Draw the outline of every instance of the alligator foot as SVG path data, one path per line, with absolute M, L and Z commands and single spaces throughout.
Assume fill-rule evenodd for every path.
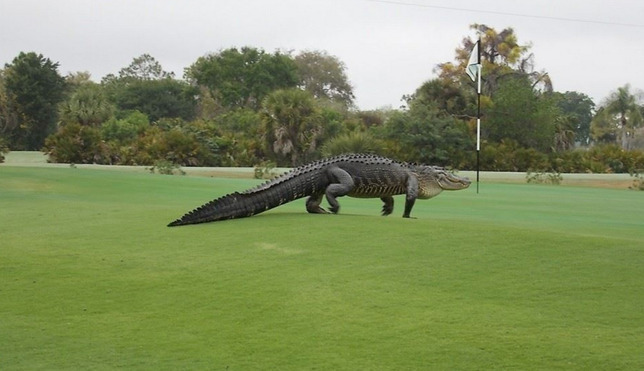
M 317 208 L 307 208 L 307 210 L 309 213 L 318 214 L 327 214 L 331 213 L 320 206 L 315 207 Z
M 382 216 L 386 216 L 392 213 L 394 208 L 394 201 L 393 197 L 389 196 L 385 196 L 387 197 L 382 197 L 381 199 L 384 203 L 382 210 Z
M 320 204 L 322 200 L 323 195 L 321 194 L 316 194 L 318 195 L 313 195 L 307 199 L 306 204 L 306 208 L 307 212 L 317 214 L 328 214 L 329 212 L 320 206 Z

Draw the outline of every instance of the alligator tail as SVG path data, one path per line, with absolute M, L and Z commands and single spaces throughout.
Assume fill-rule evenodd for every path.
M 263 194 L 266 192 L 248 195 L 235 192 L 209 202 L 191 211 L 180 218 L 168 224 L 169 227 L 210 222 L 236 218 L 248 217 L 277 206 L 274 202 Z
M 249 217 L 297 199 L 312 195 L 320 189 L 325 189 L 319 183 L 320 178 L 311 172 L 299 172 L 293 173 L 288 173 L 264 184 L 244 192 L 235 192 L 209 202 L 189 212 L 180 218 L 168 224 L 169 227 L 203 223 L 231 219 Z

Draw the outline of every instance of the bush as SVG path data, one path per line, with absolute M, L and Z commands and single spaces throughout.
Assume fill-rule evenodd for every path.
M 465 158 L 460 158 L 460 154 L 467 151 L 473 147 L 467 126 L 463 121 L 450 117 L 442 115 L 435 108 L 428 106 L 414 106 L 408 111 L 400 111 L 392 113 L 381 127 L 374 127 L 370 131 L 377 138 L 384 141 L 386 154 L 402 161 L 423 163 L 441 166 L 454 166 L 464 163 Z
M 187 123 L 183 123 L 179 126 L 175 124 L 174 129 L 180 128 L 181 131 L 195 139 L 208 154 L 208 159 L 203 158 L 200 160 L 203 164 L 202 166 L 251 166 L 258 161 L 254 157 L 255 152 L 254 149 L 258 146 L 259 140 L 257 136 L 248 138 L 246 132 L 238 133 L 225 132 L 221 134 L 215 123 L 201 120 L 198 120 Z
M 481 152 L 481 169 L 489 171 L 507 171 L 518 172 L 531 170 L 534 171 L 544 171 L 550 169 L 550 164 L 546 155 L 532 148 L 524 148 L 519 146 L 518 142 L 511 140 L 505 140 L 497 144 L 494 143 L 483 146 Z
M 554 172 L 539 172 L 533 173 L 528 171 L 526 175 L 526 179 L 527 183 L 542 184 L 548 184 L 559 185 L 564 180 L 560 173 Z
M 273 178 L 277 175 L 274 170 L 276 165 L 273 161 L 266 161 L 259 164 L 254 167 L 254 179 L 269 179 Z
M 60 127 L 57 132 L 46 139 L 43 151 L 49 155 L 49 162 L 66 163 L 91 164 L 92 163 L 103 164 L 107 162 L 106 149 L 102 141 L 99 129 L 89 126 L 84 126 L 77 123 L 71 123 Z
M 219 138 L 206 135 L 199 136 L 182 127 L 175 127 L 169 130 L 164 130 L 154 125 L 147 130 L 132 144 L 133 150 L 132 164 L 145 165 L 151 165 L 160 160 L 165 160 L 181 166 L 226 166 L 216 151 Z
M 564 152 L 554 153 L 550 155 L 550 161 L 552 169 L 555 171 L 563 173 L 584 173 L 589 172 L 590 164 L 587 157 L 585 156 L 586 150 L 574 150 Z
M 641 174 L 644 173 L 644 169 L 641 169 L 631 173 L 631 177 L 633 177 L 633 182 L 629 189 L 633 190 L 637 190 L 644 191 L 644 176 Z
M 149 120 L 145 115 L 137 111 L 130 113 L 125 119 L 119 119 L 113 118 L 102 124 L 101 131 L 102 139 L 106 141 L 112 141 L 122 143 L 128 143 L 133 141 L 149 127 Z
M 526 171 L 539 172 L 572 173 L 629 173 L 644 167 L 644 152 L 637 150 L 627 151 L 616 145 L 610 145 L 596 146 L 589 149 L 579 149 L 571 151 L 547 154 L 543 153 L 531 148 L 521 148 L 515 140 L 505 140 L 500 143 L 490 143 L 482 146 L 481 157 L 481 168 L 490 171 L 510 171 L 521 172 Z
M 322 147 L 321 152 L 326 157 L 348 153 L 379 153 L 384 145 L 377 139 L 376 139 L 367 133 L 359 132 L 352 132 L 350 133 L 338 136 L 326 142 Z
M 576 173 L 630 173 L 642 168 L 644 168 L 644 152 L 637 150 L 627 151 L 616 145 L 603 145 L 593 147 L 589 149 L 580 149 L 572 151 L 554 154 L 551 157 L 552 168 L 559 172 Z
M 5 156 L 3 156 L 9 152 L 9 148 L 5 139 L 1 137 L 0 138 L 0 163 L 3 163 L 5 159 Z
M 182 175 L 187 174 L 182 170 L 180 166 L 176 164 L 169 161 L 163 160 L 157 160 L 153 166 L 149 168 L 150 172 L 153 173 L 157 172 L 160 174 L 169 175 L 173 175 L 176 173 Z
M 623 150 L 619 145 L 607 145 L 603 146 L 597 146 L 590 149 L 587 155 L 592 163 L 598 164 L 602 164 L 603 172 L 612 173 L 628 173 L 644 168 L 644 152 L 640 151 L 631 151 Z

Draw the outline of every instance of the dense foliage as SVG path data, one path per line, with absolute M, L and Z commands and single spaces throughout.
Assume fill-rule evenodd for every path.
M 472 170 L 476 165 L 476 131 L 477 95 L 473 82 L 463 73 L 475 40 L 466 37 L 456 50 L 455 61 L 437 65 L 435 78 L 422 83 L 413 93 L 403 96 L 403 108 L 362 111 L 355 108 L 353 91 L 343 61 L 323 51 L 304 51 L 295 55 L 278 51 L 271 53 L 253 47 L 231 48 L 202 56 L 186 68 L 183 79 L 178 79 L 147 53 L 133 59 L 131 64 L 95 83 L 85 71 L 60 77 L 57 64 L 37 53 L 22 53 L 0 71 L 0 141 L 6 149 L 43 149 L 53 162 L 142 165 L 169 164 L 181 166 L 294 166 L 326 156 L 348 152 L 372 152 L 410 162 L 420 162 Z M 471 26 L 481 33 L 483 74 L 481 102 L 482 122 L 480 162 L 482 170 L 580 172 L 637 172 L 644 168 L 643 106 L 638 94 L 627 85 L 619 88 L 598 106 L 587 96 L 578 92 L 554 92 L 547 72 L 534 70 L 534 57 L 528 45 L 521 45 L 511 27 L 500 31 L 478 24 Z
M 272 91 L 296 86 L 298 81 L 297 68 L 294 61 L 290 56 L 279 53 L 270 54 L 258 49 L 245 47 L 240 50 L 235 48 L 227 49 L 215 54 L 210 54 L 200 58 L 192 65 L 186 69 L 186 76 L 188 80 L 207 88 L 211 95 L 225 108 L 246 108 L 259 109 L 264 98 Z
M 6 64 L 3 75 L 3 103 L 7 105 L 1 110 L 5 116 L 1 121 L 4 127 L 0 132 L 4 134 L 12 149 L 33 150 L 39 150 L 42 146 L 46 137 L 55 131 L 57 106 L 62 100 L 65 87 L 65 79 L 58 74 L 58 64 L 39 54 L 21 52 L 10 64 Z

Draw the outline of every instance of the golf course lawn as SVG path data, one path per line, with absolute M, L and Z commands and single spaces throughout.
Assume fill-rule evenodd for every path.
M 537 369 L 644 370 L 644 193 L 625 189 L 496 183 L 483 183 L 479 195 L 473 187 L 417 202 L 410 219 L 401 219 L 405 199 L 397 197 L 394 216 L 380 217 L 380 200 L 341 198 L 339 215 L 313 215 L 305 212 L 303 198 L 251 218 L 172 228 L 165 224 L 211 199 L 255 186 L 258 180 L 156 175 L 148 173 L 63 167 L 26 167 L 0 166 L 0 370 L 113 369 L 315 370 Z

